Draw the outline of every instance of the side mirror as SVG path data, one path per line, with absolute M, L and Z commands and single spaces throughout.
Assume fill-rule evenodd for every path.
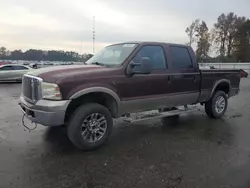
M 151 65 L 150 59 L 147 57 L 142 57 L 140 61 L 140 63 L 137 63 L 131 62 L 129 65 L 127 72 L 129 75 L 138 74 L 150 74 L 152 70 Z M 134 67 L 141 67 L 137 70 L 133 70 Z

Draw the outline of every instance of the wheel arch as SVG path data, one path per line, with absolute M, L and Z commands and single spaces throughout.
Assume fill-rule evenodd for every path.
M 229 96 L 230 96 L 231 88 L 231 84 L 230 80 L 226 79 L 222 79 L 218 81 L 214 84 L 211 94 L 210 92 L 210 96 L 209 96 L 208 100 L 212 97 L 215 92 L 219 90 L 223 91 Z
M 74 94 L 70 97 L 71 102 L 69 104 L 66 110 L 65 120 L 65 124 L 75 109 L 85 103 L 94 102 L 102 105 L 109 109 L 109 110 L 111 114 L 114 118 L 119 116 L 120 103 L 121 103 L 119 96 L 112 90 L 107 88 L 101 87 L 90 87 L 92 88 L 87 88 L 79 91 Z

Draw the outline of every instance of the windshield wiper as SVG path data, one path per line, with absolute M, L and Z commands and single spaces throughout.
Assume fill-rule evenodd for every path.
M 105 64 L 97 62 L 93 62 L 90 64 L 95 65 L 105 66 Z

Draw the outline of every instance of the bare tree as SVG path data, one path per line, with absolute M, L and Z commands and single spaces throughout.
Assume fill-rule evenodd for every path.
M 192 22 L 190 26 L 186 28 L 185 32 L 187 33 L 189 40 L 188 44 L 190 47 L 195 40 L 195 36 L 197 31 L 197 28 L 199 24 L 199 19 L 196 19 L 196 20 Z
M 198 62 L 202 62 L 207 60 L 209 57 L 209 50 L 211 45 L 210 40 L 210 35 L 209 30 L 206 23 L 203 20 L 202 23 L 198 25 L 197 30 L 197 35 L 196 33 L 197 41 L 197 48 L 196 53 Z
M 224 13 L 220 15 L 217 19 L 217 23 L 214 24 L 214 37 L 215 37 L 214 39 L 215 43 L 219 45 L 220 46 L 219 48 L 219 52 L 221 56 L 225 56 L 225 46 L 228 29 L 228 26 L 226 20 L 226 15 Z

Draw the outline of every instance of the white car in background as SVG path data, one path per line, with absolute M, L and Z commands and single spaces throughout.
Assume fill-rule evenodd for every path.
M 34 70 L 31 67 L 23 65 L 13 64 L 7 64 L 3 65 L 0 65 L 0 81 L 14 81 L 21 82 L 22 80 L 23 75 L 32 70 Z

